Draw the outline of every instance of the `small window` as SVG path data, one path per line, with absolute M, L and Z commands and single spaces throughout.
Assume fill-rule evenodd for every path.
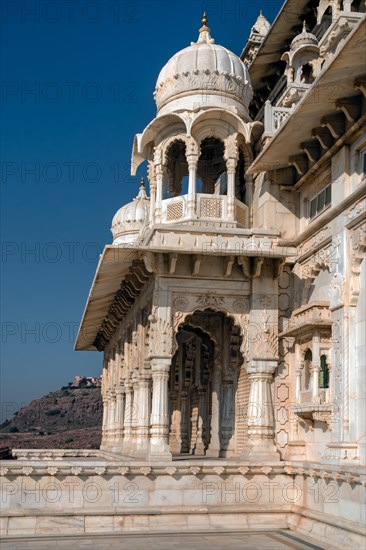
M 310 372 L 312 365 L 312 352 L 309 348 L 305 353 L 304 358 L 304 363 L 303 384 L 303 389 L 305 390 L 309 390 L 310 386 Z
M 310 201 L 310 210 L 309 214 L 311 220 L 312 219 L 319 214 L 328 207 L 331 203 L 331 185 L 329 185 L 324 189 Z
M 361 156 L 361 175 L 362 177 L 365 176 L 366 172 L 366 151 L 362 151 Z
M 327 360 L 326 355 L 322 355 L 320 359 L 321 360 L 320 364 L 319 379 L 319 388 L 324 389 L 330 388 L 329 387 L 329 368 L 327 364 Z

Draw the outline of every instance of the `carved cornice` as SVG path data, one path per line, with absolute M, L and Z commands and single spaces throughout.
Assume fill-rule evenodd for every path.
M 143 287 L 149 279 L 149 275 L 143 262 L 135 260 L 115 296 L 113 301 L 108 310 L 108 312 L 99 329 L 93 344 L 100 352 L 105 348 L 119 324 L 126 314 L 134 304 L 135 300 L 139 295 Z
M 265 466 L 248 461 L 244 466 L 242 461 L 228 460 L 221 459 L 217 461 L 193 460 L 175 461 L 173 465 L 160 464 L 155 462 L 130 460 L 127 465 L 125 459 L 121 460 L 114 455 L 104 451 L 94 450 L 84 451 L 70 450 L 70 454 L 63 450 L 21 450 L 13 449 L 13 456 L 18 456 L 17 460 L 0 461 L 0 475 L 6 479 L 21 476 L 25 476 L 35 478 L 49 475 L 52 479 L 67 476 L 74 476 L 83 478 L 91 476 L 98 476 L 108 479 L 110 475 L 125 476 L 132 478 L 142 476 L 175 476 L 179 477 L 183 475 L 218 475 L 217 468 L 225 468 L 225 475 L 240 475 L 249 477 L 255 475 L 279 475 L 298 476 L 334 480 L 341 483 L 356 484 L 366 486 L 366 477 L 364 473 L 364 469 L 353 466 L 351 471 L 347 471 L 343 460 L 341 471 L 337 465 L 294 463 L 290 461 L 269 463 Z M 78 457 L 82 457 L 88 459 L 81 461 Z M 57 472 L 48 468 L 57 468 Z M 95 462 L 97 457 L 99 465 Z
M 248 104 L 252 94 L 250 84 L 241 77 L 234 74 L 222 73 L 218 71 L 202 70 L 196 70 L 192 72 L 188 71 L 183 73 L 174 75 L 174 77 L 168 78 L 155 89 L 154 96 L 158 109 L 159 109 L 173 97 L 182 94 L 192 93 L 196 91 L 201 91 L 207 94 L 212 93 L 232 97 L 243 104 L 243 96 Z

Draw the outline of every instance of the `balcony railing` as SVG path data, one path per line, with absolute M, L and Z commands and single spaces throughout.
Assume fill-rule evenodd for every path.
M 269 137 L 274 135 L 284 123 L 288 117 L 292 109 L 284 107 L 276 107 L 272 106 L 268 100 L 265 104 L 264 113 L 264 128 L 265 136 Z
M 228 209 L 228 201 L 226 195 L 216 195 L 197 193 L 194 207 L 195 213 L 194 217 L 190 214 L 188 206 L 188 195 L 183 195 L 168 199 L 162 200 L 162 223 L 174 223 L 188 220 L 197 219 L 204 221 L 225 221 L 230 222 L 234 221 L 238 225 L 242 227 L 248 227 L 249 217 L 249 210 L 247 205 L 236 199 L 234 205 L 234 220 L 229 220 Z

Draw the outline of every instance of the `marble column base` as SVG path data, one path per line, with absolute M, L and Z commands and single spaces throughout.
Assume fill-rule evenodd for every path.
M 257 444 L 249 445 L 243 452 L 240 456 L 240 459 L 244 460 L 258 462 L 265 461 L 280 461 L 281 459 L 279 451 L 276 448 L 274 444 L 270 443 L 266 444 Z

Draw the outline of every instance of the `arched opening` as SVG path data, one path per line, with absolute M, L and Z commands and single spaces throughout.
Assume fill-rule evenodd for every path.
M 366 6 L 364 0 L 353 0 L 353 1 L 351 5 L 351 11 L 354 12 L 365 13 L 366 9 Z
M 330 388 L 329 387 L 329 367 L 327 363 L 327 356 L 323 354 L 320 358 L 320 362 L 319 381 L 319 388 L 324 389 Z
M 310 376 L 312 365 L 312 351 L 308 348 L 304 356 L 304 362 L 303 383 L 303 389 L 305 390 L 309 390 L 310 388 Z
M 177 140 L 172 143 L 168 149 L 166 155 L 166 168 L 168 179 L 166 192 L 163 198 L 172 198 L 177 196 L 186 191 L 182 187 L 183 180 L 185 181 L 188 174 L 188 165 L 186 157 L 186 144 L 181 140 Z
M 322 16 L 319 25 L 319 29 L 318 33 L 319 37 L 323 36 L 328 28 L 329 28 L 332 22 L 332 8 L 330 5 L 325 11 Z
M 219 139 L 212 137 L 210 137 L 203 140 L 201 144 L 201 152 L 198 163 L 197 174 L 202 183 L 201 190 L 197 184 L 197 191 L 206 194 L 225 194 L 227 182 L 226 179 L 226 163 L 224 157 L 224 143 Z
M 245 159 L 244 154 L 241 148 L 239 148 L 239 158 L 238 163 L 236 168 L 235 189 L 235 195 L 237 199 L 246 204 L 247 204 L 247 200 L 246 177 L 246 172 Z
M 310 84 L 314 82 L 313 68 L 310 63 L 307 63 L 302 66 L 301 70 L 300 81 L 305 84 Z
M 208 309 L 191 314 L 177 331 L 176 338 L 178 348 L 172 360 L 169 384 L 170 425 L 169 436 L 169 444 L 172 455 L 189 455 L 217 457 L 227 457 L 240 454 L 245 443 L 246 434 L 244 413 L 249 394 L 248 376 L 241 366 L 243 362 L 240 350 L 241 338 L 239 329 L 228 316 L 221 312 Z

